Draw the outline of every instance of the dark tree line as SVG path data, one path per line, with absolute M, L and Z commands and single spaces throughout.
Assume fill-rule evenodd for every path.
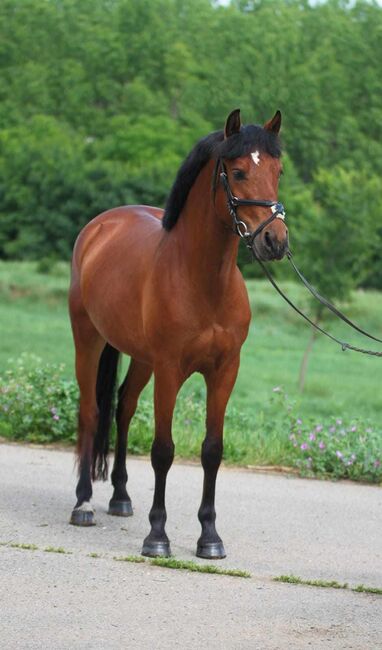
M 244 122 L 263 122 L 278 108 L 282 109 L 285 168 L 281 195 L 288 208 L 293 246 L 318 283 L 331 293 L 330 282 L 322 270 L 333 268 L 333 275 L 345 274 L 344 290 L 362 282 L 382 289 L 381 247 L 382 241 L 382 38 L 382 10 L 375 2 L 330 0 L 322 5 L 300 0 L 237 0 L 225 7 L 203 0 L 1 0 L 0 17 L 0 258 L 68 257 L 75 235 L 84 223 L 107 207 L 134 202 L 162 205 L 181 160 L 199 137 L 222 126 L 227 112 L 240 105 Z

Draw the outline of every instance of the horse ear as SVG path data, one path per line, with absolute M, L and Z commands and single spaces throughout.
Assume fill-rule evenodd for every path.
M 274 116 L 268 121 L 264 124 L 264 129 L 265 129 L 274 133 L 277 134 L 279 133 L 281 125 L 281 111 L 277 110 Z
M 239 133 L 241 126 L 240 109 L 236 109 L 231 112 L 227 118 L 224 131 L 224 137 L 227 138 L 235 133 Z

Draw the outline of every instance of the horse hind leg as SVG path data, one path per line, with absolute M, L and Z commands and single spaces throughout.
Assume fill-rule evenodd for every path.
M 139 362 L 132 358 L 125 378 L 118 391 L 118 403 L 116 416 L 117 426 L 117 433 L 114 463 L 111 478 L 114 491 L 110 501 L 108 513 L 111 515 L 128 517 L 133 514 L 131 500 L 126 489 L 126 485 L 128 477 L 126 469 L 126 456 L 128 436 L 128 431 L 131 420 L 136 410 L 139 397 L 143 389 L 147 384 L 152 374 L 152 370 L 151 366 Z
M 79 406 L 77 444 L 77 452 L 79 472 L 79 478 L 76 490 L 77 501 L 71 516 L 70 523 L 76 525 L 87 526 L 94 525 L 94 511 L 90 504 L 92 493 L 91 471 L 92 465 L 94 436 L 97 429 L 98 417 L 98 409 L 96 395 L 97 376 L 100 357 L 105 342 L 93 325 L 80 302 L 75 296 L 71 295 L 70 310 L 75 347 L 76 361 L 75 359 L 76 375 L 80 391 Z

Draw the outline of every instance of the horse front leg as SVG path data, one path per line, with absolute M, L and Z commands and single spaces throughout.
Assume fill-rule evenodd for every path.
M 217 473 L 221 462 L 223 451 L 223 431 L 225 410 L 235 382 L 239 366 L 239 355 L 220 367 L 205 376 L 207 388 L 207 402 L 206 435 L 202 445 L 201 460 L 204 472 L 204 478 L 202 499 L 198 514 L 202 529 L 201 535 L 197 543 L 196 556 L 207 559 L 221 559 L 227 556 L 222 541 L 216 530 L 215 491 Z
M 151 450 L 151 460 L 155 475 L 155 487 L 152 507 L 149 514 L 151 529 L 149 534 L 143 542 L 142 555 L 152 557 L 167 557 L 171 556 L 170 543 L 165 531 L 165 525 L 167 517 L 165 505 L 165 498 L 166 478 L 174 457 L 174 446 L 172 438 L 172 421 L 176 398 L 182 382 L 178 371 L 170 367 L 154 368 L 155 381 L 154 386 L 155 435 Z

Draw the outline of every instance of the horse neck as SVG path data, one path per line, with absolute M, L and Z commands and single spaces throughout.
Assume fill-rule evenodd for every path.
M 229 282 L 236 268 L 239 239 L 217 214 L 215 209 L 211 187 L 214 164 L 211 160 L 201 171 L 190 192 L 174 232 L 187 273 L 192 281 L 216 292 L 220 288 Z

